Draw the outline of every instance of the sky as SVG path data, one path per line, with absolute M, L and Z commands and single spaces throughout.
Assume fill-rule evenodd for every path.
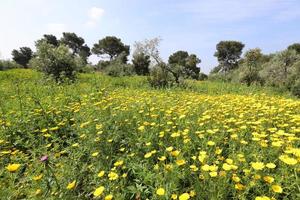
M 262 49 L 263 53 L 269 53 L 282 50 L 292 43 L 300 42 L 300 0 L 294 0 L 0 0 L 0 58 L 5 59 L 11 58 L 11 50 L 24 46 L 28 46 L 34 49 L 34 42 L 45 34 L 53 34 L 60 38 L 63 32 L 74 32 L 85 39 L 86 43 L 91 47 L 100 39 L 106 36 L 116 36 L 122 39 L 123 43 L 131 45 L 131 53 L 135 41 L 160 37 L 162 40 L 159 48 L 163 59 L 167 61 L 169 55 L 179 50 L 184 50 L 197 55 L 202 61 L 199 66 L 203 72 L 207 73 L 217 65 L 217 59 L 213 56 L 218 42 L 222 40 L 237 40 L 246 44 L 244 52 L 249 49 L 258 47 Z M 95 63 L 100 59 L 93 55 L 89 60 Z

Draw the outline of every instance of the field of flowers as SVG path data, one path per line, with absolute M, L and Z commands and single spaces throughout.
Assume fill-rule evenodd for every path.
M 245 91 L 230 92 L 214 90 L 206 92 L 184 89 L 156 90 L 143 86 L 143 79 L 134 78 L 111 84 L 109 79 L 98 75 L 82 77 L 80 82 L 72 85 L 62 85 L 58 86 L 46 81 L 40 81 L 39 74 L 28 71 L 16 71 L 12 72 L 0 72 L 0 97 L 0 199 L 97 199 L 114 200 L 175 199 L 183 200 L 194 199 L 250 199 L 257 200 L 280 199 L 300 199 L 300 100 L 260 92 L 249 94 Z

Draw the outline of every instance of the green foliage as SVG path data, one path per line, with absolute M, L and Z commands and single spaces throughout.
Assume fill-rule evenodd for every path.
M 203 81 L 208 79 L 208 75 L 204 73 L 201 72 L 200 71 L 198 80 Z
M 167 65 L 164 63 L 160 63 L 152 68 L 150 72 L 150 76 L 148 77 L 148 81 L 151 87 L 158 88 L 170 87 L 170 86 L 174 85 L 174 79 L 167 69 Z
M 81 37 L 78 36 L 74 33 L 65 32 L 64 31 L 63 36 L 60 41 L 63 44 L 67 46 L 72 50 L 72 54 L 75 55 L 79 55 L 84 61 L 86 64 L 88 58 L 91 54 L 90 49 L 85 43 L 85 40 Z
M 49 43 L 50 44 L 56 47 L 59 45 L 59 41 L 57 40 L 56 36 L 49 34 L 44 34 L 42 39 L 41 39 L 37 41 L 36 40 L 36 45 L 38 45 L 43 42 Z
M 295 43 L 293 44 L 289 46 L 288 45 L 288 50 L 294 50 L 298 53 L 296 54 L 300 54 L 300 43 Z
M 242 51 L 245 45 L 243 43 L 236 41 L 222 41 L 218 43 L 216 47 L 217 50 L 215 54 L 213 55 L 218 58 L 220 69 L 220 71 L 225 72 L 225 73 L 236 68 L 237 68 L 238 62 L 242 53 Z
M 149 67 L 151 60 L 150 61 L 150 56 L 143 54 L 145 53 L 141 53 L 139 54 L 135 54 L 133 57 L 132 61 L 135 71 L 137 75 L 149 75 Z
M 297 152 L 293 150 L 299 147 L 299 142 L 293 134 L 297 134 L 299 110 L 299 101 L 274 96 L 274 91 L 264 88 L 253 86 L 247 87 L 240 84 L 190 81 L 194 88 L 185 89 L 177 88 L 154 90 L 145 83 L 146 77 L 122 77 L 114 78 L 97 73 L 93 74 L 79 74 L 79 79 L 73 84 L 58 84 L 41 79 L 41 74 L 31 70 L 18 69 L 0 72 L 0 125 L 1 153 L 1 182 L 0 193 L 2 199 L 92 199 L 96 188 L 103 185 L 106 189 L 99 199 L 104 199 L 106 195 L 112 194 L 116 200 L 158 199 L 170 199 L 171 194 L 176 193 L 178 196 L 185 192 L 195 191 L 195 196 L 189 199 L 253 199 L 257 196 L 264 195 L 278 199 L 297 199 L 298 183 L 297 174 L 292 170 L 299 166 L 299 160 L 296 165 L 290 166 L 281 161 L 278 156 L 285 154 L 297 159 Z M 274 193 L 271 188 L 271 184 L 266 183 L 263 178 L 268 175 L 274 178 L 274 184 L 282 185 L 283 193 Z M 251 165 L 252 162 L 275 163 L 276 169 L 265 168 L 256 172 Z M 13 174 L 6 169 L 9 163 L 18 163 L 22 166 Z M 217 176 L 212 178 L 212 173 L 203 170 L 205 164 L 217 169 Z M 255 131 L 263 132 L 266 136 L 260 141 L 253 135 Z M 223 165 L 226 163 L 239 168 L 224 172 Z M 156 190 L 161 187 L 166 191 L 166 196 L 156 196 Z M 112 171 L 119 175 L 118 180 L 109 180 L 108 175 Z M 176 156 L 165 149 L 171 146 L 180 153 Z M 237 191 L 234 186 L 239 183 L 245 185 L 245 190 Z M 43 155 L 48 155 L 48 162 L 39 161 Z M 73 189 L 67 189 L 68 184 L 77 181 Z M 186 164 L 179 166 L 176 161 L 184 160 Z M 103 177 L 96 176 L 102 170 L 106 172 Z M 204 162 L 199 159 L 199 155 L 205 155 Z M 123 161 L 123 165 L 115 166 L 117 161 Z M 278 136 L 276 141 L 272 141 L 273 136 Z M 144 158 L 151 151 L 151 157 Z M 166 160 L 158 161 L 164 155 Z M 198 169 L 194 170 L 191 165 L 195 165 Z M 208 146 L 213 140 L 214 146 Z M 262 141 L 267 141 L 268 147 Z M 279 143 L 283 146 L 273 146 Z M 234 130 L 233 134 L 227 130 Z M 41 175 L 40 180 L 35 179 Z M 290 151 L 285 150 L 290 147 Z M 256 177 L 261 177 L 258 181 Z
M 196 66 L 202 61 L 194 54 L 189 55 L 188 52 L 184 51 L 177 51 L 169 57 L 168 64 L 169 62 L 169 71 L 172 73 L 176 80 L 177 80 L 181 77 L 188 78 L 198 79 L 200 71 L 200 68 Z
M 15 62 L 14 61 L 6 60 L 0 60 L 0 71 L 8 70 L 11 69 L 20 68 L 21 66 Z
M 135 71 L 133 65 L 129 64 L 125 64 L 124 61 L 124 52 L 123 52 L 113 60 L 109 62 L 109 63 L 103 70 L 104 73 L 110 76 L 116 77 L 129 76 L 135 75 Z
M 284 88 L 291 89 L 290 80 L 294 75 L 293 70 L 294 72 L 293 67 L 296 62 L 300 60 L 300 56 L 296 54 L 296 51 L 292 50 L 287 50 L 280 52 L 273 57 L 270 61 L 270 62 L 266 63 L 263 69 L 260 73 L 261 77 L 266 81 L 266 84 L 275 87 L 279 87 Z
M 72 55 L 69 51 L 69 48 L 64 45 L 59 45 L 58 47 L 54 47 L 54 46 L 45 42 L 41 42 L 37 47 L 36 57 L 32 59 L 31 65 L 35 68 L 44 73 L 51 76 L 58 82 L 58 81 L 62 81 L 66 78 L 72 80 L 76 79 L 75 78 L 76 72 L 77 70 L 76 61 Z
M 28 68 L 28 64 L 30 60 L 33 56 L 33 54 L 32 50 L 28 47 L 21 47 L 20 50 L 13 50 L 12 52 L 12 56 L 14 61 L 19 64 L 25 68 Z
M 108 36 L 100 40 L 99 41 L 98 43 L 94 44 L 94 47 L 92 48 L 92 52 L 97 55 L 101 56 L 106 54 L 109 55 L 110 60 L 112 60 L 114 59 L 122 53 L 125 52 L 126 58 L 129 54 L 130 48 L 128 45 L 124 45 L 121 41 L 122 40 L 114 36 Z M 125 61 L 124 63 L 126 63 Z

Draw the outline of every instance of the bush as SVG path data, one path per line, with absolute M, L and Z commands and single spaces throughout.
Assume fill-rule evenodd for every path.
M 120 63 L 118 62 L 113 62 L 105 68 L 104 73 L 110 76 L 117 77 L 127 76 L 131 76 L 135 74 L 135 71 L 132 65 Z
M 200 72 L 199 75 L 198 80 L 203 81 L 208 79 L 208 75 L 207 75 L 204 73 Z
M 75 80 L 77 68 L 76 61 L 72 55 L 69 50 L 69 48 L 64 45 L 61 45 L 57 47 L 55 47 L 52 45 L 45 42 L 41 42 L 37 47 L 37 50 L 36 57 L 31 60 L 31 65 L 38 70 L 54 78 L 56 82 L 63 81 L 65 80 L 63 79 Z
M 298 97 L 300 97 L 300 79 L 298 79 L 293 86 L 291 90 L 292 94 Z
M 157 65 L 150 71 L 150 76 L 148 77 L 148 81 L 151 86 L 157 88 L 171 86 L 175 84 L 175 81 L 172 76 L 167 70 L 166 68 L 166 64 L 165 63 L 161 63 Z
M 0 60 L 0 71 L 6 70 L 10 69 L 21 68 L 21 65 L 20 65 L 13 61 L 7 60 Z

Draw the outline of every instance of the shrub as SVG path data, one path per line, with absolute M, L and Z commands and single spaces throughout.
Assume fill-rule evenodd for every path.
M 203 80 L 207 80 L 208 79 L 208 75 L 207 75 L 204 73 L 200 72 L 199 75 L 198 80 L 203 81 Z
M 152 69 L 150 72 L 150 76 L 148 77 L 148 81 L 151 86 L 157 88 L 170 86 L 174 85 L 175 81 L 170 73 L 168 72 L 166 68 L 166 64 L 165 63 L 161 63 L 152 68 Z
M 117 62 L 113 62 L 105 68 L 104 73 L 110 76 L 117 77 L 127 76 L 131 76 L 135 74 L 135 71 L 132 65 L 128 64 L 125 64 Z
M 291 91 L 293 95 L 298 96 L 296 97 L 300 97 L 300 79 L 298 79 L 292 87 Z
M 13 61 L 7 60 L 0 60 L 0 71 L 11 69 L 17 68 L 21 68 L 21 65 L 20 65 Z
M 149 75 L 149 66 L 151 61 L 150 60 L 150 56 L 143 54 L 145 53 L 142 53 L 134 55 L 132 61 L 135 71 L 138 75 Z
M 66 78 L 74 81 L 76 73 L 77 69 L 76 61 L 72 55 L 69 50 L 69 48 L 64 45 L 59 45 L 58 47 L 54 47 L 54 46 L 45 42 L 41 42 L 37 47 L 37 51 L 36 56 L 31 62 L 31 65 L 35 68 L 44 73 L 47 75 L 52 76 L 55 80 L 57 82 L 62 81 Z

